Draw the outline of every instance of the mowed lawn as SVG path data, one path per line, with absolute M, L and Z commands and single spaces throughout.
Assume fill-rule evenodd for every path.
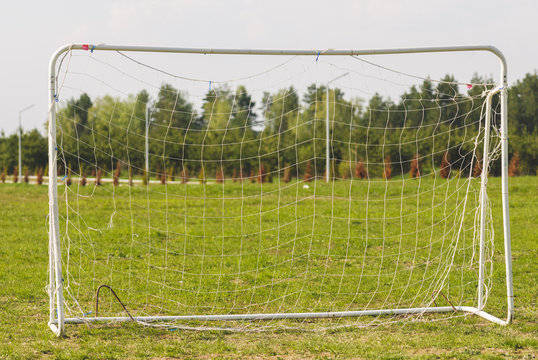
M 430 179 L 423 179 L 422 189 L 417 181 L 385 188 L 383 182 L 372 183 L 370 189 L 353 189 L 344 183 L 332 186 L 311 183 L 308 191 L 292 184 L 278 192 L 275 185 L 238 185 L 226 184 L 225 193 L 219 184 L 171 186 L 152 185 L 150 195 L 140 186 L 122 186 L 113 193 L 111 184 L 93 191 L 91 187 L 70 190 L 69 225 L 62 220 L 62 231 L 70 234 L 69 288 L 77 295 L 84 313 L 92 310 L 95 285 L 111 283 L 135 315 L 202 313 L 272 311 L 283 310 L 312 311 L 340 310 L 352 304 L 418 306 L 432 290 L 424 279 L 441 274 L 446 265 L 446 250 L 435 251 L 435 246 L 444 246 L 436 234 L 453 233 L 457 212 L 453 204 L 460 203 L 458 182 L 432 184 Z M 505 328 L 471 315 L 437 322 L 405 323 L 396 321 L 393 325 L 361 328 L 353 327 L 317 332 L 281 329 L 277 323 L 274 329 L 256 333 L 220 331 L 192 331 L 148 328 L 133 324 L 99 325 L 68 325 L 65 338 L 57 339 L 47 327 L 48 297 L 45 288 L 48 279 L 47 194 L 46 186 L 0 184 L 0 234 L 2 261 L 0 268 L 0 358 L 112 359 L 135 358 L 387 358 L 536 358 L 538 351 L 537 299 L 538 255 L 538 177 L 510 178 L 510 201 L 515 302 L 516 313 L 513 324 Z M 505 317 L 504 278 L 500 178 L 490 178 L 489 187 L 496 233 L 492 292 L 487 307 L 495 316 Z M 458 303 L 472 305 L 474 273 L 461 267 L 455 279 L 471 287 L 454 289 L 447 295 Z M 460 244 L 454 262 L 464 264 L 472 254 L 471 244 Z M 102 311 L 108 315 L 121 315 L 121 308 L 106 296 Z M 296 323 L 300 328 L 331 327 L 331 321 Z M 472 216 L 462 225 L 466 232 L 472 231 Z M 428 229 L 417 236 L 417 225 Z M 356 291 L 356 283 L 362 279 L 362 291 Z M 390 293 L 384 288 L 396 282 Z M 368 208 L 361 200 L 368 195 Z M 334 193 L 340 200 L 334 201 L 329 195 Z M 371 220 L 363 224 L 366 212 Z M 62 202 L 62 216 L 67 212 Z

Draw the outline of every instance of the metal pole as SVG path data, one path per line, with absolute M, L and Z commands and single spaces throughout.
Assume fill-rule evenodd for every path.
M 146 174 L 145 175 L 148 180 L 149 178 L 149 142 L 148 138 L 149 132 L 149 110 L 147 102 L 146 105 L 146 111 L 145 118 L 146 116 L 145 131 L 145 170 Z
M 508 307 L 506 323 L 510 323 L 512 319 L 514 311 L 513 285 L 512 270 L 511 241 L 510 229 L 509 210 L 508 181 L 508 138 L 507 115 L 507 66 L 503 56 L 501 59 L 501 78 L 502 84 L 500 96 L 501 100 L 501 154 L 502 196 L 503 218 L 503 224 L 505 255 L 506 289 L 507 287 L 507 305 Z
M 65 323 L 79 324 L 99 322 L 120 322 L 133 321 L 144 323 L 168 321 L 237 321 L 264 320 L 291 319 L 338 318 L 368 316 L 390 316 L 410 314 L 440 313 L 445 312 L 457 312 L 474 314 L 500 325 L 507 325 L 506 322 L 474 307 L 464 306 L 441 306 L 439 307 L 429 307 L 386 309 L 363 310 L 351 311 L 325 312 L 295 313 L 260 313 L 238 314 L 194 315 L 172 316 L 150 316 L 120 317 L 92 317 L 70 318 L 65 319 Z
M 330 123 L 329 114 L 329 85 L 333 82 L 350 74 L 347 72 L 342 74 L 335 78 L 327 82 L 326 87 L 326 182 L 328 183 L 330 180 L 330 126 L 329 121 Z
M 120 51 L 139 52 L 164 53 L 214 54 L 231 55 L 287 55 L 310 56 L 318 56 L 321 52 L 318 50 L 283 50 L 261 49 L 230 49 L 208 48 L 192 48 L 170 47 L 144 46 L 116 45 L 101 44 L 93 45 L 79 43 L 77 44 L 67 44 L 59 48 L 56 53 L 61 54 L 71 50 L 87 50 L 91 46 L 93 51 Z M 402 48 L 380 49 L 327 49 L 322 52 L 323 56 L 346 55 L 350 56 L 371 55 L 398 54 L 427 53 L 454 52 L 479 51 L 487 51 L 494 54 L 505 64 L 506 62 L 504 56 L 500 50 L 493 46 L 487 45 L 472 45 L 470 46 L 453 46 L 431 47 Z
M 21 145 L 22 130 L 21 123 L 21 112 L 19 112 L 19 117 L 18 146 L 18 179 L 19 184 L 22 183 L 22 169 L 21 171 L 22 164 Z
M 22 183 L 22 153 L 21 146 L 22 128 L 21 121 L 22 113 L 27 110 L 35 106 L 36 105 L 32 104 L 19 111 L 19 121 L 18 142 L 18 178 L 19 183 Z
M 57 157 L 56 128 L 56 102 L 57 98 L 56 87 L 56 62 L 60 55 L 66 51 L 65 49 L 58 49 L 51 59 L 49 66 L 49 110 L 48 133 L 48 150 L 49 172 L 48 177 L 49 213 L 49 318 L 49 326 L 54 333 L 58 336 L 62 335 L 64 331 L 64 320 L 65 316 L 64 309 L 63 286 L 63 280 L 61 262 L 61 252 L 59 222 L 58 192 L 57 185 Z
M 329 131 L 330 133 L 329 116 L 329 83 L 327 83 L 326 90 L 326 180 L 327 184 L 330 180 L 330 148 L 329 150 L 330 142 L 330 138 Z
M 485 261 L 485 241 L 486 225 L 487 187 L 489 156 L 489 147 L 491 120 L 491 103 L 493 95 L 499 92 L 501 88 L 497 88 L 488 93 L 486 101 L 486 110 L 484 130 L 483 159 L 481 179 L 480 200 L 480 231 L 479 254 L 479 270 L 478 293 L 478 304 L 477 308 L 482 311 L 484 302 Z

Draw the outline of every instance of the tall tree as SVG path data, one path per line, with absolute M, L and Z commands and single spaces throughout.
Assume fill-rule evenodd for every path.
M 268 155 L 266 161 L 271 168 L 280 171 L 288 164 L 292 164 L 296 162 L 296 156 L 295 149 L 292 145 L 295 141 L 297 130 L 297 124 L 300 112 L 299 105 L 299 97 L 296 91 L 292 86 L 288 88 L 282 89 L 273 94 L 267 93 L 264 94 L 262 102 L 263 106 L 262 110 L 264 115 L 265 122 L 263 131 L 260 135 L 263 139 L 264 148 L 263 152 Z M 274 153 L 276 149 L 278 157 L 269 155 Z M 295 169 L 289 171 L 296 173 Z
M 169 84 L 163 84 L 160 89 L 155 103 L 152 108 L 151 119 L 150 135 L 153 140 L 150 141 L 150 147 L 152 155 L 150 160 L 151 168 L 156 169 L 157 165 L 162 169 L 167 169 L 171 167 L 179 168 L 183 168 L 184 159 L 188 157 L 186 153 L 188 149 L 184 146 L 187 132 L 200 126 L 196 120 L 197 115 L 192 104 L 188 102 L 183 92 L 175 88 Z
M 522 174 L 531 175 L 536 175 L 538 170 L 538 126 L 537 122 L 538 116 L 538 74 L 536 71 L 532 74 L 528 74 L 522 79 L 517 81 L 516 84 L 509 88 L 509 99 L 508 112 L 509 116 L 508 125 L 510 143 L 513 157 L 516 152 L 519 158 L 519 169 Z

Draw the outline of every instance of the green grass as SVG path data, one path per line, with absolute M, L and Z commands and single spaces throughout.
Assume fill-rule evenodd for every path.
M 461 241 L 451 248 L 458 201 L 462 183 L 424 180 L 407 182 L 404 188 L 396 181 L 386 189 L 383 182 L 372 183 L 368 191 L 359 183 L 338 182 L 332 188 L 319 182 L 306 189 L 294 184 L 278 192 L 276 184 L 235 186 L 227 182 L 224 200 L 221 185 L 160 186 L 152 185 L 149 197 L 143 187 L 118 187 L 112 200 L 112 186 L 78 188 L 73 185 L 67 193 L 70 209 L 61 199 L 62 229 L 64 250 L 69 245 L 69 276 L 65 277 L 71 293 L 76 294 L 83 313 L 93 310 L 95 288 L 102 283 L 111 284 L 134 315 L 161 313 L 219 313 L 219 307 L 231 312 L 288 310 L 303 311 L 340 310 L 347 305 L 360 310 L 367 301 L 370 309 L 384 303 L 412 306 L 424 303 L 435 289 L 421 279 L 438 279 L 449 255 L 454 257 L 453 273 L 441 289 L 455 303 L 473 306 L 476 272 L 467 265 L 473 265 L 472 218 L 463 222 Z M 203 332 L 146 328 L 132 324 L 100 325 L 68 325 L 66 337 L 57 339 L 48 328 L 47 263 L 47 187 L 4 184 L 0 185 L 0 236 L 3 264 L 0 269 L 3 286 L 0 291 L 0 358 L 104 359 L 145 358 L 385 358 L 534 358 L 538 351 L 537 298 L 538 205 L 535 201 L 538 181 L 536 177 L 510 178 L 510 202 L 516 314 L 513 325 L 501 327 L 474 316 L 439 321 L 361 328 L 353 327 L 316 333 L 279 329 L 280 325 L 303 327 L 357 324 L 357 320 L 271 323 L 277 328 L 259 333 Z M 500 317 L 506 316 L 499 178 L 491 178 L 489 185 L 495 232 L 493 285 L 486 309 Z M 102 314 L 121 315 L 121 308 L 103 292 Z M 416 235 L 416 223 L 429 230 Z M 333 193 L 341 198 L 337 202 L 326 196 Z M 387 291 L 392 282 L 404 285 Z M 437 234 L 450 233 L 446 240 Z M 401 194 L 409 200 L 400 204 Z M 368 210 L 363 198 L 369 197 Z M 75 308 L 70 315 L 79 316 Z M 231 255 L 223 259 L 221 252 Z M 365 224 L 366 211 L 370 220 Z M 107 227 L 112 217 L 113 227 Z M 64 222 L 68 211 L 69 223 Z

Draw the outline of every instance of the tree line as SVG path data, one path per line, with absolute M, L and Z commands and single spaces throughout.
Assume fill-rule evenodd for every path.
M 153 101 L 146 90 L 123 98 L 107 96 L 91 99 L 85 92 L 78 98 L 69 99 L 58 111 L 58 149 L 61 160 L 60 172 L 88 176 L 100 174 L 111 177 L 121 169 L 131 176 L 145 175 L 146 107 L 149 111 L 148 139 L 150 172 L 144 178 L 170 176 L 222 180 L 226 178 L 306 178 L 323 177 L 326 173 L 326 90 L 324 86 L 310 85 L 302 96 L 292 86 L 265 94 L 258 105 L 243 85 L 232 90 L 226 87 L 215 88 L 207 92 L 200 108 L 189 102 L 183 92 L 169 84 L 163 84 Z M 341 89 L 331 88 L 329 92 L 330 136 L 330 175 L 339 178 L 367 177 L 420 176 L 434 173 L 446 178 L 452 172 L 477 172 L 482 149 L 475 139 L 483 124 L 484 85 L 474 86 L 462 94 L 454 77 L 447 75 L 439 82 L 424 80 L 420 86 L 411 86 L 397 101 L 375 94 L 365 103 L 358 99 L 346 99 Z M 527 75 L 509 88 L 508 113 L 511 167 L 511 175 L 536 175 L 538 146 L 538 74 Z M 22 133 L 22 159 L 25 172 L 36 173 L 47 166 L 47 139 L 36 129 Z M 17 171 L 18 157 L 18 136 L 0 134 L 0 172 L 10 174 Z M 497 160 L 491 166 L 490 175 L 500 175 L 500 164 Z M 475 75 L 470 83 L 476 84 L 493 82 Z M 494 113 L 499 111 L 498 99 L 494 101 Z M 498 129 L 498 115 L 493 125 Z M 494 136 L 492 146 L 499 140 Z

